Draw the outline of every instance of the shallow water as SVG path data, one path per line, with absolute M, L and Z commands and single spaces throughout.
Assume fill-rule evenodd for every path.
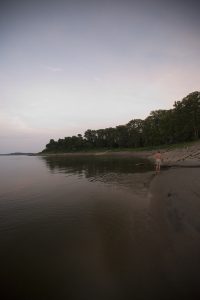
M 152 166 L 148 161 L 140 159 L 120 157 L 39 157 L 17 156 L 1 156 L 0 161 L 0 239 L 1 267 L 0 271 L 2 288 L 0 294 L 7 293 L 2 299 L 96 299 L 146 299 L 150 296 L 159 296 L 163 288 L 167 288 L 169 284 L 165 277 L 161 272 L 162 267 L 159 260 L 159 250 L 156 246 L 156 238 L 152 232 L 153 228 L 148 193 L 148 185 L 152 177 Z

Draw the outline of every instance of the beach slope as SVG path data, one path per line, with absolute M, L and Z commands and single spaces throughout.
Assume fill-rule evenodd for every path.
M 200 273 L 200 168 L 194 167 L 176 167 L 163 171 L 152 180 L 150 191 L 150 202 L 152 218 L 154 220 L 159 241 L 164 275 L 171 284 L 176 295 L 188 299 L 199 299 L 200 295 L 200 287 L 199 283 Z

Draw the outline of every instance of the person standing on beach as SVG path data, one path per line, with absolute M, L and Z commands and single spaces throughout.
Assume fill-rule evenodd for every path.
M 162 157 L 160 151 L 158 150 L 155 155 L 155 168 L 156 174 L 160 173 L 160 167 L 162 159 Z

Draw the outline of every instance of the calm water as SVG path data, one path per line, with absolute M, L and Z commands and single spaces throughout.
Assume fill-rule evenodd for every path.
M 0 240 L 1 266 L 0 270 L 2 287 L 0 292 L 1 296 L 5 293 L 3 299 L 59 299 L 95 299 L 146 299 L 150 296 L 159 296 L 163 288 L 167 289 L 169 284 L 162 272 L 162 267 L 159 261 L 159 247 L 155 246 L 157 237 L 153 233 L 150 204 L 147 192 L 148 185 L 153 175 L 152 167 L 148 161 L 119 157 L 86 157 L 54 158 L 19 156 L 5 156 L 0 158 Z

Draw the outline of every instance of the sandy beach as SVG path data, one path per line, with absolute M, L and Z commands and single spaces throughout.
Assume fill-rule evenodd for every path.
M 200 143 L 195 143 L 194 145 L 180 149 L 166 150 L 161 151 L 163 159 L 163 166 L 160 174 L 155 176 L 151 183 L 149 193 L 152 217 L 155 223 L 155 231 L 158 236 L 157 240 L 159 244 L 161 265 L 163 266 L 163 271 L 167 279 L 171 283 L 170 287 L 175 291 L 169 295 L 180 297 L 183 299 L 197 299 L 200 295 L 199 277 L 200 277 L 200 195 Z M 147 157 L 153 160 L 153 153 Z
M 183 168 L 173 167 L 168 170 L 163 171 L 152 180 L 149 193 L 152 217 L 155 224 L 155 232 L 159 238 L 155 240 L 158 242 L 157 249 L 160 249 L 160 265 L 162 265 L 163 276 L 165 276 L 170 283 L 170 287 L 175 291 L 169 295 L 176 295 L 188 299 L 197 299 L 200 295 L 199 276 L 200 278 L 200 189 L 200 185 L 199 181 L 200 175 L 200 168 Z

